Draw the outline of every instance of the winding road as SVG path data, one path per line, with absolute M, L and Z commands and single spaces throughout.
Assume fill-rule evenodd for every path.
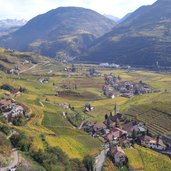
M 105 161 L 106 156 L 108 151 L 109 151 L 109 148 L 106 148 L 102 151 L 101 152 L 96 158 L 95 165 L 95 171 L 101 171 L 104 163 Z
M 10 164 L 6 167 L 0 168 L 0 171 L 7 171 L 9 169 L 14 168 L 17 164 L 18 166 L 19 160 L 19 154 L 17 150 L 15 149 L 13 149 L 11 157 L 13 158 L 13 159 Z

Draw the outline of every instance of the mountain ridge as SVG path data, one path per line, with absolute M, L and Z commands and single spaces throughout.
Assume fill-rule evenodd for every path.
M 98 13 L 92 10 L 79 7 L 59 7 L 48 12 L 44 14 L 39 15 L 30 20 L 27 24 L 9 36 L 4 37 L 0 42 L 1 46 L 21 51 L 31 51 L 55 58 L 62 58 L 74 57 L 80 53 L 84 49 L 92 43 L 96 38 L 101 36 L 111 30 L 115 26 L 115 22 L 110 20 Z M 82 42 L 79 46 L 79 42 Z
M 149 6 L 144 6 L 139 8 L 133 13 L 124 21 L 120 24 L 115 27 L 112 31 L 106 34 L 97 40 L 95 42 L 89 50 L 80 58 L 85 61 L 108 62 L 113 62 L 121 64 L 140 65 L 144 66 L 147 65 L 156 65 L 156 62 L 163 66 L 171 66 L 171 38 L 170 40 L 171 32 L 171 9 L 170 11 L 171 5 L 171 1 L 165 0 L 160 0 Z

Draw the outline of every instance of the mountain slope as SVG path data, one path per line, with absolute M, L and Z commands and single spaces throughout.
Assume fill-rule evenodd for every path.
M 104 61 L 120 63 L 120 64 L 141 65 L 155 65 L 158 60 L 159 65 L 166 66 L 171 65 L 171 4 L 171 0 L 159 0 L 152 5 L 142 7 L 137 10 L 133 13 L 124 21 L 120 24 L 111 32 L 105 35 L 96 41 L 93 46 L 89 49 L 88 53 L 81 58 L 84 60 L 89 61 L 104 62 Z
M 30 68 L 37 65 L 42 65 L 46 63 L 54 63 L 54 61 L 45 57 L 39 55 L 34 53 L 28 52 L 19 52 L 8 49 L 0 48 L 0 70 L 7 72 L 8 71 L 11 69 L 13 69 L 18 68 L 20 71 L 29 69 Z M 56 66 L 58 66 L 57 64 Z M 40 69 L 40 66 L 39 67 Z
M 38 16 L 29 21 L 27 24 L 17 31 L 11 34 L 10 36 L 4 37 L 0 43 L 3 47 L 7 47 L 21 51 L 32 51 L 40 53 L 47 56 L 58 58 L 63 58 L 74 57 L 81 53 L 81 51 L 91 44 L 96 38 L 101 36 L 110 31 L 116 23 L 99 14 L 94 11 L 87 9 L 76 7 L 60 7 Z

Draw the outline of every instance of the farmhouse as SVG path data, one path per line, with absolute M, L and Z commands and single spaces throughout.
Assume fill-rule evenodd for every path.
M 48 83 L 49 81 L 49 79 L 47 78 L 40 78 L 38 81 L 41 83 Z
M 105 124 L 97 122 L 91 122 L 87 121 L 83 123 L 82 128 L 83 129 L 85 129 L 83 130 L 91 134 L 92 136 L 103 135 L 105 134 L 107 129 L 105 128 L 107 128 Z
M 4 99 L 0 100 L 0 111 L 2 114 L 3 115 L 7 118 L 10 117 L 15 117 L 21 115 L 23 115 L 25 112 L 23 107 L 17 104 L 16 103 L 14 100 L 10 99 Z
M 126 131 L 127 131 L 130 136 L 132 135 L 133 131 L 143 133 L 145 133 L 145 129 L 143 124 L 139 123 L 136 121 L 133 121 L 129 122 L 125 124 L 122 125 L 122 129 Z
M 12 103 L 14 103 L 10 100 L 12 99 L 4 99 L 0 100 L 0 112 L 4 112 L 10 110 L 12 107 Z
M 150 137 L 145 135 L 145 137 L 144 135 L 141 139 L 141 144 L 145 146 L 146 147 L 151 148 L 157 150 L 165 150 L 166 148 L 166 146 L 161 139 L 157 138 L 159 139 L 156 139 L 156 140 Z
M 117 147 L 112 150 L 111 149 L 111 154 L 114 160 L 115 164 L 118 164 L 123 165 L 126 161 L 126 157 L 125 153 L 122 149 L 122 148 L 117 146 Z
M 106 125 L 102 123 L 94 122 L 96 123 L 93 123 L 91 127 L 92 131 L 92 135 L 94 136 L 98 135 L 102 135 L 105 134 Z
M 107 142 L 110 142 L 114 140 L 125 139 L 126 139 L 127 135 L 127 132 L 118 128 L 114 128 L 110 130 L 110 132 L 105 135 L 104 138 Z

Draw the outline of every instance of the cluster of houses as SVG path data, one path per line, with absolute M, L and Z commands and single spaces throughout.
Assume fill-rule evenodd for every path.
M 146 132 L 148 132 L 144 124 L 135 120 L 128 121 L 126 117 L 124 115 L 120 114 L 118 108 L 117 104 L 115 104 L 114 109 L 114 115 L 112 115 L 112 111 L 109 115 L 105 115 L 104 121 L 103 123 L 95 122 L 91 122 L 87 121 L 82 125 L 82 129 L 87 132 L 94 137 L 101 137 L 104 139 L 105 145 L 106 147 L 106 144 L 108 149 L 109 147 L 109 153 L 112 158 L 113 162 L 117 165 L 123 165 L 127 162 L 127 158 L 123 150 L 123 148 L 127 148 L 131 147 L 136 143 L 142 146 L 156 150 L 160 152 L 166 150 L 167 146 L 159 136 L 157 138 L 153 138 Z
M 103 63 L 99 64 L 100 69 L 101 67 L 104 68 L 120 68 L 120 65 L 113 63 L 112 64 L 106 63 Z
M 109 68 L 122 69 L 131 69 L 131 66 L 127 65 L 123 65 L 121 66 L 117 64 L 113 63 L 109 64 L 110 63 L 100 63 L 99 66 L 101 68 Z
M 24 107 L 19 104 L 18 105 L 14 99 L 1 99 L 0 102 L 0 114 L 4 116 L 8 120 L 12 118 L 18 117 L 19 116 L 23 116 L 25 115 L 25 111 Z
M 119 96 L 131 98 L 130 97 L 137 95 L 139 95 L 153 93 L 155 92 L 148 84 L 141 81 L 139 83 L 135 83 L 128 81 L 121 81 L 121 78 L 119 76 L 115 76 L 112 74 L 108 74 L 110 75 L 105 75 L 105 86 L 104 84 L 103 89 L 104 95 L 110 98 L 114 98 Z

